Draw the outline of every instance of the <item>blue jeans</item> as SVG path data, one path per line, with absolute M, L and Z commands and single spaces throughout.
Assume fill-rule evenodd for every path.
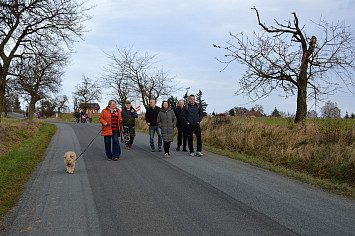
M 105 150 L 107 158 L 110 159 L 119 158 L 121 153 L 120 144 L 119 145 L 118 135 L 119 131 L 118 130 L 114 130 L 112 131 L 113 135 L 105 136 L 104 135 Z M 111 149 L 111 138 L 113 142 L 112 143 L 112 152 Z
M 149 126 L 150 143 L 151 148 L 154 149 L 154 136 L 156 130 L 158 137 L 158 148 L 161 148 L 162 144 L 161 129 L 157 126 Z

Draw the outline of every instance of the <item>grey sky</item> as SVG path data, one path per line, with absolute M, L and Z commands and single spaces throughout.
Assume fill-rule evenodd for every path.
M 223 55 L 223 50 L 213 48 L 213 44 L 224 45 L 224 42 L 230 39 L 229 32 L 237 33 L 242 32 L 250 35 L 254 31 L 260 31 L 255 14 L 251 7 L 256 6 L 259 10 L 262 21 L 269 25 L 274 23 L 273 18 L 280 21 L 292 19 L 291 12 L 296 12 L 301 24 L 306 26 L 306 30 L 312 29 L 312 24 L 310 20 L 317 21 L 322 15 L 329 22 L 344 21 L 348 25 L 355 23 L 355 1 L 345 0 L 316 0 L 310 1 L 300 0 L 296 1 L 284 0 L 255 1 L 249 0 L 193 0 L 152 0 L 148 1 L 140 0 L 91 0 L 92 4 L 97 6 L 90 12 L 93 18 L 87 23 L 87 27 L 90 31 L 84 36 L 85 40 L 78 42 L 75 46 L 76 53 L 72 57 L 72 63 L 67 69 L 63 85 L 64 92 L 71 97 L 74 86 L 80 82 L 83 74 L 93 79 L 99 78 L 108 62 L 105 52 L 114 51 L 116 46 L 120 48 L 132 48 L 138 51 L 156 54 L 157 64 L 176 76 L 176 82 L 183 88 L 190 87 L 189 93 L 197 93 L 200 88 L 208 105 L 207 112 L 223 112 L 235 106 L 244 106 L 249 108 L 256 104 L 262 105 L 266 113 L 270 114 L 275 106 L 280 110 L 295 113 L 296 109 L 296 97 L 290 97 L 286 100 L 275 93 L 265 99 L 251 104 L 247 97 L 233 95 L 238 89 L 238 81 L 246 69 L 235 62 L 222 72 L 218 72 L 224 67 L 214 59 Z M 354 95 L 349 92 L 329 97 L 331 101 L 336 102 L 344 115 L 346 111 L 355 112 Z M 185 89 L 173 95 L 181 98 L 186 91 Z M 105 97 L 100 104 L 105 105 L 109 97 Z M 350 26 L 354 33 L 354 25 Z M 309 108 L 314 104 L 310 101 Z

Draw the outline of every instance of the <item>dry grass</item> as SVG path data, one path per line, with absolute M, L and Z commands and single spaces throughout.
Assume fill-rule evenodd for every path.
M 336 184 L 347 184 L 351 187 L 355 187 L 355 120 L 330 120 L 308 120 L 306 132 L 300 125 L 296 124 L 290 119 L 248 118 L 210 117 L 205 117 L 201 124 L 203 144 L 216 149 L 227 151 L 233 153 L 241 153 L 247 158 L 257 159 L 257 163 L 267 163 L 264 165 L 257 164 L 260 166 L 267 166 L 271 165 L 299 173 L 307 174 L 319 179 L 327 179 Z M 148 128 L 145 123 L 144 116 L 140 116 L 136 124 L 137 130 L 143 131 L 147 132 Z
M 351 186 L 355 186 L 355 124 L 352 120 L 344 120 L 336 121 L 332 120 L 310 121 L 308 123 L 306 132 L 301 126 L 289 122 L 270 124 L 267 122 L 257 122 L 246 119 L 235 119 L 223 117 L 215 117 L 213 118 L 205 118 L 202 123 L 201 127 L 203 134 L 203 141 L 213 147 L 233 152 L 237 152 L 259 158 L 274 165 L 284 167 L 299 172 L 310 174 L 315 177 L 329 179 L 332 181 L 340 183 L 346 183 Z
M 13 118 L 2 118 L 2 122 L 0 124 L 0 156 L 7 152 L 11 150 L 18 144 L 24 140 L 36 134 L 41 126 L 40 122 L 36 121 L 20 120 Z

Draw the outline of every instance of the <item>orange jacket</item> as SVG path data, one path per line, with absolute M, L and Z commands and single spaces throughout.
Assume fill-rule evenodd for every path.
M 112 135 L 111 118 L 111 112 L 109 108 L 110 107 L 106 107 L 101 113 L 99 119 L 99 120 L 102 125 L 101 137 L 102 136 L 107 136 Z M 118 122 L 120 122 L 122 120 L 121 113 L 120 109 L 116 108 L 118 111 Z M 120 125 L 119 128 L 119 137 L 121 133 L 120 129 Z M 110 124 L 105 127 L 104 126 L 105 123 Z

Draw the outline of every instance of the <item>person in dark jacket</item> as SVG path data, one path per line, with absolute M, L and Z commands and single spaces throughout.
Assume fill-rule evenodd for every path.
M 80 113 L 78 109 L 74 114 L 75 118 L 76 118 L 76 122 L 79 123 L 80 121 Z
M 167 158 L 171 155 L 169 151 L 171 142 L 174 140 L 174 128 L 176 125 L 176 118 L 174 112 L 169 106 L 169 105 L 168 101 L 163 101 L 162 106 L 163 107 L 160 111 L 158 115 L 157 120 L 159 127 L 161 130 L 162 136 L 164 143 L 165 158 Z
M 154 142 L 154 138 L 155 132 L 157 132 L 158 138 L 158 151 L 161 152 L 162 150 L 161 145 L 162 147 L 162 143 L 161 130 L 158 125 L 157 120 L 158 114 L 160 110 L 160 109 L 157 105 L 156 107 L 156 103 L 154 99 L 151 99 L 150 102 L 150 106 L 146 111 L 145 117 L 147 125 L 149 126 L 149 130 L 150 140 L 151 151 L 154 152 L 155 150 Z
M 177 126 L 176 124 L 178 131 L 177 146 L 176 150 L 180 152 L 180 148 L 182 144 L 183 145 L 183 149 L 181 149 L 185 152 L 187 152 L 186 148 L 187 144 L 187 137 L 186 124 L 183 120 L 182 116 L 182 112 L 184 107 L 184 100 L 180 99 L 182 100 L 179 100 L 178 106 L 174 111 L 175 115 L 177 119 Z
M 123 108 L 121 113 L 122 115 L 122 125 L 123 135 L 125 143 L 127 149 L 130 150 L 131 146 L 132 146 L 135 135 L 135 119 L 138 118 L 138 115 L 135 109 L 131 106 L 131 102 L 130 101 L 126 101 L 125 104 L 125 108 Z
M 190 154 L 190 156 L 195 156 L 193 145 L 193 133 L 195 133 L 197 141 L 196 154 L 198 156 L 204 156 L 201 152 L 202 146 L 201 133 L 200 122 L 202 121 L 203 117 L 203 113 L 202 109 L 199 104 L 195 102 L 195 97 L 192 93 L 189 97 L 189 102 L 184 108 L 182 112 L 182 117 L 184 121 L 184 122 L 187 126 L 188 143 Z
M 86 115 L 85 111 L 82 110 L 80 113 L 81 121 L 81 123 L 86 123 L 86 120 L 85 115 Z

